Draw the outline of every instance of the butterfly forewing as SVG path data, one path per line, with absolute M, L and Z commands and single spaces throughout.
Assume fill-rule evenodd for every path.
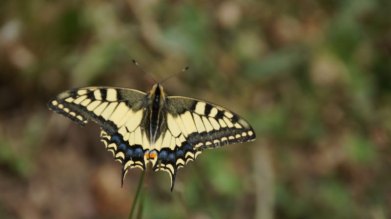
M 167 98 L 167 113 L 171 115 L 167 117 L 168 129 L 173 130 L 179 128 L 186 137 L 188 142 L 193 145 L 196 150 L 205 148 L 222 146 L 228 144 L 245 142 L 250 141 L 255 139 L 255 133 L 247 121 L 246 121 L 235 113 L 217 105 L 203 101 L 190 98 L 173 96 Z M 171 124 L 177 124 L 177 127 Z
M 82 125 L 86 124 L 88 120 L 92 120 L 102 126 L 106 125 L 108 122 L 112 122 L 112 125 L 118 125 L 115 123 L 127 110 L 132 109 L 135 111 L 145 107 L 145 101 L 142 100 L 145 96 L 145 93 L 136 90 L 119 88 L 103 87 L 88 87 L 66 91 L 60 94 L 48 103 L 49 108 L 74 120 Z

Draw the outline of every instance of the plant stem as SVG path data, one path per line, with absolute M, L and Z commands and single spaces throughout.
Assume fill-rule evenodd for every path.
M 141 219 L 143 214 L 144 203 L 145 195 L 145 191 L 142 191 L 140 196 L 140 200 L 139 203 L 140 201 L 138 208 L 137 215 L 136 219 Z
M 135 211 L 138 199 L 139 199 L 141 192 L 144 178 L 145 174 L 145 172 L 144 170 L 141 174 L 139 182 L 137 188 L 135 196 L 133 201 L 132 204 L 131 210 L 129 214 L 128 219 L 132 219 L 134 214 L 135 214 Z

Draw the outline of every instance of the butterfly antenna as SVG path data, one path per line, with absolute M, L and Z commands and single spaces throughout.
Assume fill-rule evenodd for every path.
M 189 70 L 189 66 L 186 66 L 186 67 L 180 70 L 179 72 L 172 74 L 161 81 L 160 80 L 159 84 L 162 84 L 168 80 L 176 76 L 185 72 Z
M 147 75 L 151 77 L 149 78 L 153 78 L 151 79 L 156 83 L 157 80 L 155 76 L 152 74 L 148 72 L 144 71 L 144 70 L 140 65 L 135 59 L 132 59 L 133 64 L 142 72 Z

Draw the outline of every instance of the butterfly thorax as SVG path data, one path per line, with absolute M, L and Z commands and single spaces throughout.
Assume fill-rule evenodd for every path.
M 149 93 L 148 98 L 149 107 L 148 111 L 148 124 L 149 126 L 147 130 L 149 133 L 149 139 L 152 145 L 156 140 L 159 136 L 162 130 L 162 126 L 164 122 L 165 118 L 164 107 L 165 109 L 166 96 L 164 92 L 163 87 L 159 84 L 155 84 Z

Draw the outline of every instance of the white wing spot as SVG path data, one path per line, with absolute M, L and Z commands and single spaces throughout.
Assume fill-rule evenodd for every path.
M 116 158 L 120 158 L 124 159 L 125 158 L 125 154 L 121 151 L 117 153 L 115 157 Z
M 107 93 L 106 98 L 107 101 L 117 101 L 117 93 L 116 89 L 107 89 Z
M 190 159 L 193 159 L 194 158 L 194 154 L 190 151 L 187 151 L 185 155 L 185 157 L 190 157 Z
M 197 102 L 195 110 L 196 113 L 200 115 L 203 115 L 205 110 L 206 103 L 202 102 Z
M 210 112 L 209 115 L 211 117 L 215 117 L 217 115 L 218 111 L 219 110 L 215 107 L 213 107 Z
M 186 163 L 182 160 L 184 159 L 178 159 L 176 162 L 177 166 L 179 163 L 179 165 L 183 165 Z
M 79 95 L 84 95 L 88 92 L 87 91 L 86 89 L 80 89 L 82 90 L 78 90 L 77 93 Z
M 196 148 L 200 147 L 204 145 L 205 144 L 201 142 L 197 144 L 196 143 L 195 148 Z
M 225 111 L 224 114 L 226 117 L 231 118 L 233 117 L 233 114 L 227 111 Z
M 77 115 L 77 117 L 75 117 L 81 121 L 85 120 L 84 119 L 81 115 Z
M 202 152 L 200 151 L 196 151 L 195 156 L 196 159 Z
M 101 91 L 98 89 L 93 92 L 94 96 L 95 99 L 98 100 L 102 100 L 102 98 Z
M 133 160 L 130 160 L 126 162 L 124 166 L 124 169 L 128 169 L 129 167 L 133 166 L 134 162 Z
M 241 129 L 242 127 L 239 123 L 235 123 L 234 127 L 238 129 Z

